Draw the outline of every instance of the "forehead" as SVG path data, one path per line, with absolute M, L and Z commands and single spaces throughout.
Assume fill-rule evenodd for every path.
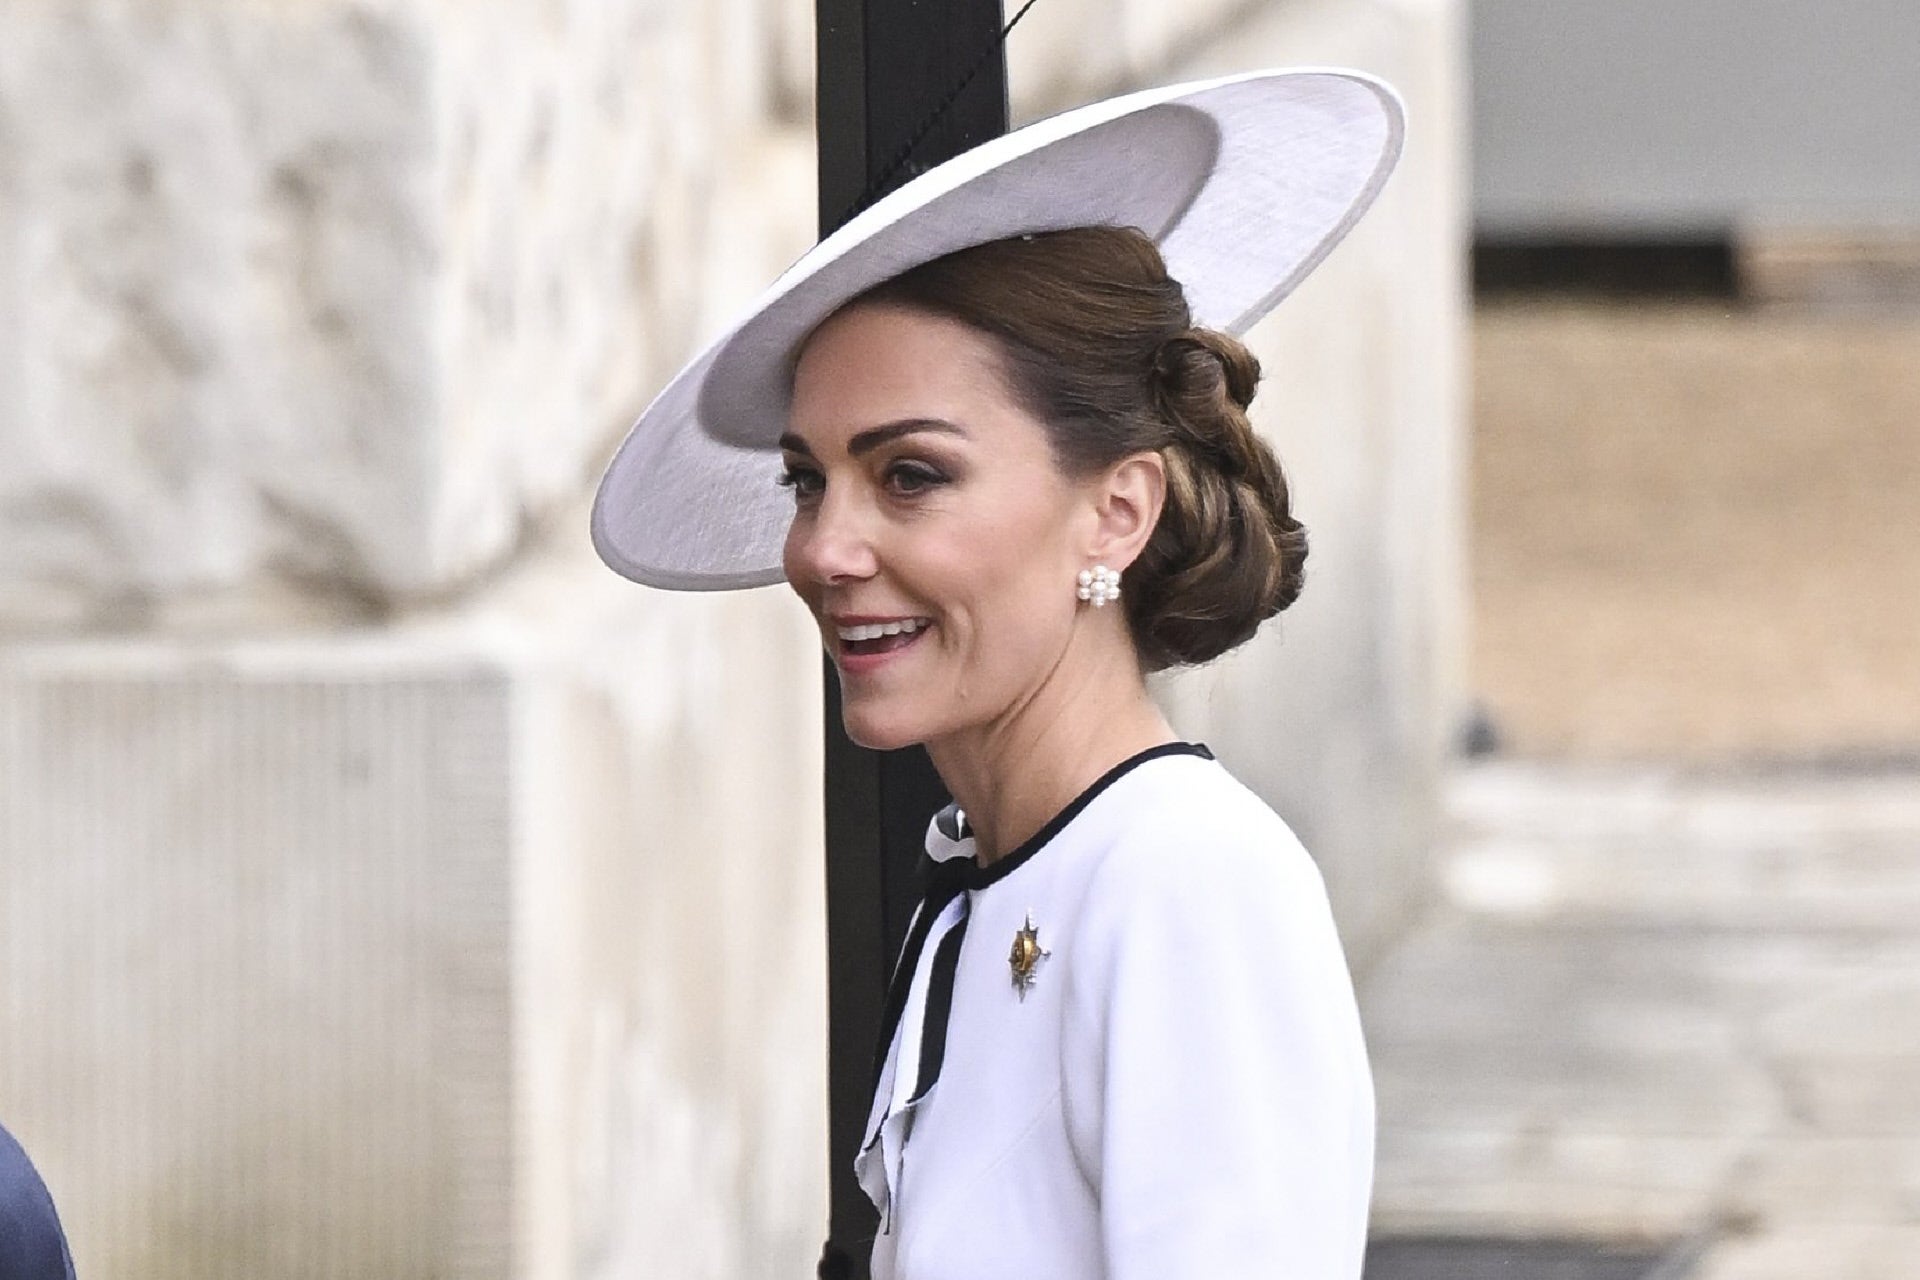
M 796 363 L 788 429 L 815 445 L 844 439 L 864 429 L 906 419 L 936 419 L 953 423 L 972 433 L 994 431 L 1010 418 L 1027 419 L 1008 394 L 997 346 L 991 337 L 959 321 L 896 305 L 868 303 L 851 306 L 824 322 L 807 340 Z

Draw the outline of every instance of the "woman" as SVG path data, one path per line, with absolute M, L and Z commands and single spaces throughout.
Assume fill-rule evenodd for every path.
M 877 749 L 924 743 L 956 803 L 929 827 L 932 873 L 889 992 L 888 1036 L 857 1174 L 882 1213 L 871 1264 L 876 1278 L 1358 1277 L 1371 1175 L 1372 1095 L 1351 988 L 1317 871 L 1283 822 L 1197 745 L 1180 742 L 1147 693 L 1147 673 L 1217 658 L 1297 596 L 1307 546 L 1278 463 L 1246 419 L 1259 368 L 1239 341 L 1195 313 L 1247 325 L 1312 268 L 1375 193 L 1399 144 L 1398 104 L 1375 82 L 1342 73 L 1266 73 L 1103 104 L 1001 140 L 910 185 L 819 248 L 649 408 L 603 485 L 594 528 L 603 556 L 629 576 L 676 586 L 743 584 L 772 524 L 711 502 L 692 518 L 693 537 L 648 513 L 707 466 L 707 484 L 744 494 L 745 459 L 776 430 L 784 510 L 779 570 L 811 611 L 839 673 L 848 735 Z M 1159 167 L 1138 172 L 1143 141 Z

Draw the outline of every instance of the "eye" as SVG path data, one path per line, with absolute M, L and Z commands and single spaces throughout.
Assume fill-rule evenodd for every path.
M 824 477 L 817 469 L 797 463 L 790 462 L 776 479 L 777 484 L 791 491 L 796 502 L 804 502 L 818 497 L 824 488 Z
M 893 462 L 886 470 L 885 477 L 888 488 L 898 496 L 913 496 L 948 483 L 946 474 L 928 463 L 910 460 Z

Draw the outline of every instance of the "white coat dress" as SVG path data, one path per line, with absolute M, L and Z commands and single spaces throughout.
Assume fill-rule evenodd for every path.
M 1113 768 L 1020 848 L 982 869 L 958 812 L 948 809 L 929 828 L 930 888 L 912 923 L 889 996 L 887 1044 L 856 1174 L 882 1215 L 871 1253 L 874 1280 L 1356 1280 L 1361 1270 L 1373 1161 L 1373 1095 L 1352 987 L 1318 870 L 1283 821 L 1196 744 L 1155 747 Z

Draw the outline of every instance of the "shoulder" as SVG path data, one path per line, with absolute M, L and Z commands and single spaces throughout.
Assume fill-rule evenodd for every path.
M 1162 761 L 1151 787 L 1133 788 L 1087 885 L 1067 970 L 1068 1007 L 1080 1059 L 1112 1066 L 1117 1049 L 1148 1060 L 1190 1062 L 1196 1046 L 1229 1046 L 1246 1061 L 1320 1080 L 1346 1081 L 1364 1074 L 1364 1053 L 1346 960 L 1319 870 L 1285 822 L 1256 795 L 1211 760 Z
M 1210 757 L 1182 756 L 1156 761 L 1139 771 L 1136 785 L 1127 789 L 1124 812 L 1091 875 L 1092 896 L 1114 907 L 1138 900 L 1174 905 L 1234 901 L 1275 910 L 1290 908 L 1323 913 L 1326 908 L 1325 886 L 1314 862 L 1291 828 L 1261 798 Z
M 1319 869 L 1286 823 L 1262 800 L 1213 760 L 1191 757 L 1162 760 L 1141 771 L 1142 786 L 1130 788 L 1088 873 L 1078 918 L 1074 986 L 1078 1002 L 1099 1004 L 1119 988 L 1153 987 L 1152 973 L 1165 966 L 1182 973 L 1207 973 L 1217 987 L 1220 974 L 1260 974 L 1264 984 L 1281 975 L 1334 996 L 1349 990 L 1342 947 Z
M 1319 872 L 1283 819 L 1216 762 L 1194 757 L 1153 761 L 1102 824 L 1103 841 L 1065 967 L 1061 1092 L 1076 1154 L 1099 1190 L 1109 1257 L 1127 1259 L 1127 1275 L 1356 1275 L 1363 1238 L 1372 1149 L 1372 1094 L 1357 1009 Z

